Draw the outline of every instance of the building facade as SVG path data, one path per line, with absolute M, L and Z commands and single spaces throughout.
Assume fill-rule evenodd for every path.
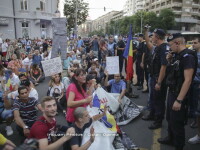
M 82 37 L 88 37 L 89 33 L 92 32 L 92 20 L 87 20 L 86 22 L 78 26 L 78 35 L 80 35 Z
M 103 29 L 104 32 L 105 30 L 108 22 L 109 23 L 110 22 L 115 14 L 119 13 L 119 11 L 112 11 L 108 13 L 92 21 L 92 31 L 95 31 Z
M 200 0 L 146 0 L 145 3 L 145 10 L 148 11 L 153 11 L 157 14 L 159 15 L 161 9 L 168 8 L 172 9 L 175 14 L 175 19 L 177 23 L 177 25 L 175 28 L 175 29 L 183 32 L 186 31 L 197 32 L 195 31 L 200 32 Z
M 53 17 L 56 17 L 55 12 L 57 9 L 58 4 L 59 0 L 0 0 L 0 33 L 3 33 L 3 39 L 10 38 L 8 39 L 24 38 L 22 37 L 34 39 L 35 38 L 52 38 L 52 30 L 51 21 Z
M 144 10 L 145 2 L 145 0 L 126 0 L 123 11 L 124 11 L 124 16 L 131 16 L 135 14 L 136 12 Z

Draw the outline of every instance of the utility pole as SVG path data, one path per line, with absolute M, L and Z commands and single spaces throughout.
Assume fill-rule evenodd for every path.
M 77 7 L 78 3 L 77 0 L 76 0 L 75 9 L 75 29 L 74 27 L 75 31 L 75 36 L 77 39 L 77 9 L 78 5 Z

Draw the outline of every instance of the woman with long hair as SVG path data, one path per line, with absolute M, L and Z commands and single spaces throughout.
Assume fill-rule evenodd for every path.
M 54 74 L 56 75 L 52 76 L 51 81 L 49 84 L 49 96 L 54 97 L 57 103 L 58 109 L 61 110 L 66 116 L 66 112 L 65 110 L 66 106 L 66 102 L 64 94 L 64 84 L 62 83 L 62 79 L 61 74 Z
M 39 65 L 35 64 L 33 64 L 31 69 L 30 72 L 30 78 L 29 78 L 32 83 L 36 85 L 37 85 L 45 79 L 44 75 L 42 71 L 39 67 Z
M 8 64 L 7 68 L 12 70 L 16 75 L 19 75 L 19 69 L 22 68 L 22 64 L 21 60 L 17 59 L 17 58 L 16 54 L 12 54 L 12 59 Z
M 85 107 L 90 104 L 90 103 L 92 100 L 92 96 L 88 96 L 86 88 L 86 74 L 85 70 L 81 69 L 76 69 L 72 78 L 72 82 L 67 89 L 66 93 L 67 105 L 68 106 L 67 111 L 66 119 L 69 125 L 70 125 L 75 121 L 73 113 L 76 107 Z

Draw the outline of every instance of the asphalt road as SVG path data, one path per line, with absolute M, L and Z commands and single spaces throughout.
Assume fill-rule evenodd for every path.
M 174 148 L 169 146 L 161 145 L 157 143 L 157 138 L 166 136 L 167 132 L 167 123 L 165 120 L 162 129 L 158 129 L 153 131 L 148 129 L 148 126 L 152 123 L 150 122 L 144 121 L 141 119 L 142 115 L 147 112 L 143 112 L 141 115 L 129 123 L 128 125 L 122 126 L 122 128 L 133 140 L 135 144 L 139 146 L 141 150 L 174 150 Z M 192 145 L 188 143 L 187 142 L 189 138 L 194 136 L 197 132 L 197 129 L 191 129 L 187 124 L 186 129 L 186 145 L 184 149 L 185 150 L 200 150 L 200 144 L 196 145 Z M 48 86 L 48 79 L 44 79 L 46 80 L 41 84 L 40 84 L 35 88 L 37 89 L 39 93 L 39 97 L 41 98 L 46 95 L 47 90 Z M 146 102 L 147 100 L 148 94 L 144 94 L 139 91 L 136 90 L 140 96 L 136 99 L 132 99 L 135 103 L 142 106 L 146 106 Z M 14 134 L 11 136 L 7 138 L 11 140 L 18 146 L 20 142 L 20 138 L 15 128 L 15 123 L 13 123 L 12 126 L 14 130 Z M 66 124 L 65 117 L 61 114 L 57 116 L 57 122 L 60 124 Z M 5 134 L 5 124 L 0 124 L 0 129 L 1 133 Z M 188 125 L 189 123 L 193 120 L 189 120 Z

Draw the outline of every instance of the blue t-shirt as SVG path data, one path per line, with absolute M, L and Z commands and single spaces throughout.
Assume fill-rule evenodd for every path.
M 194 78 L 194 82 L 196 83 L 200 83 L 200 52 L 197 52 L 198 62 L 196 74 Z
M 70 62 L 72 62 L 72 59 L 73 58 L 69 57 L 68 58 L 64 60 L 63 67 L 64 69 L 68 69 L 70 65 Z
M 109 80 L 108 83 L 110 86 L 111 84 L 111 93 L 121 93 L 121 91 L 126 89 L 126 83 L 122 80 L 121 80 L 118 82 L 115 81 L 115 79 L 111 79 L 113 80 Z
M 79 48 L 84 45 L 84 44 L 83 40 L 78 40 L 77 47 Z

